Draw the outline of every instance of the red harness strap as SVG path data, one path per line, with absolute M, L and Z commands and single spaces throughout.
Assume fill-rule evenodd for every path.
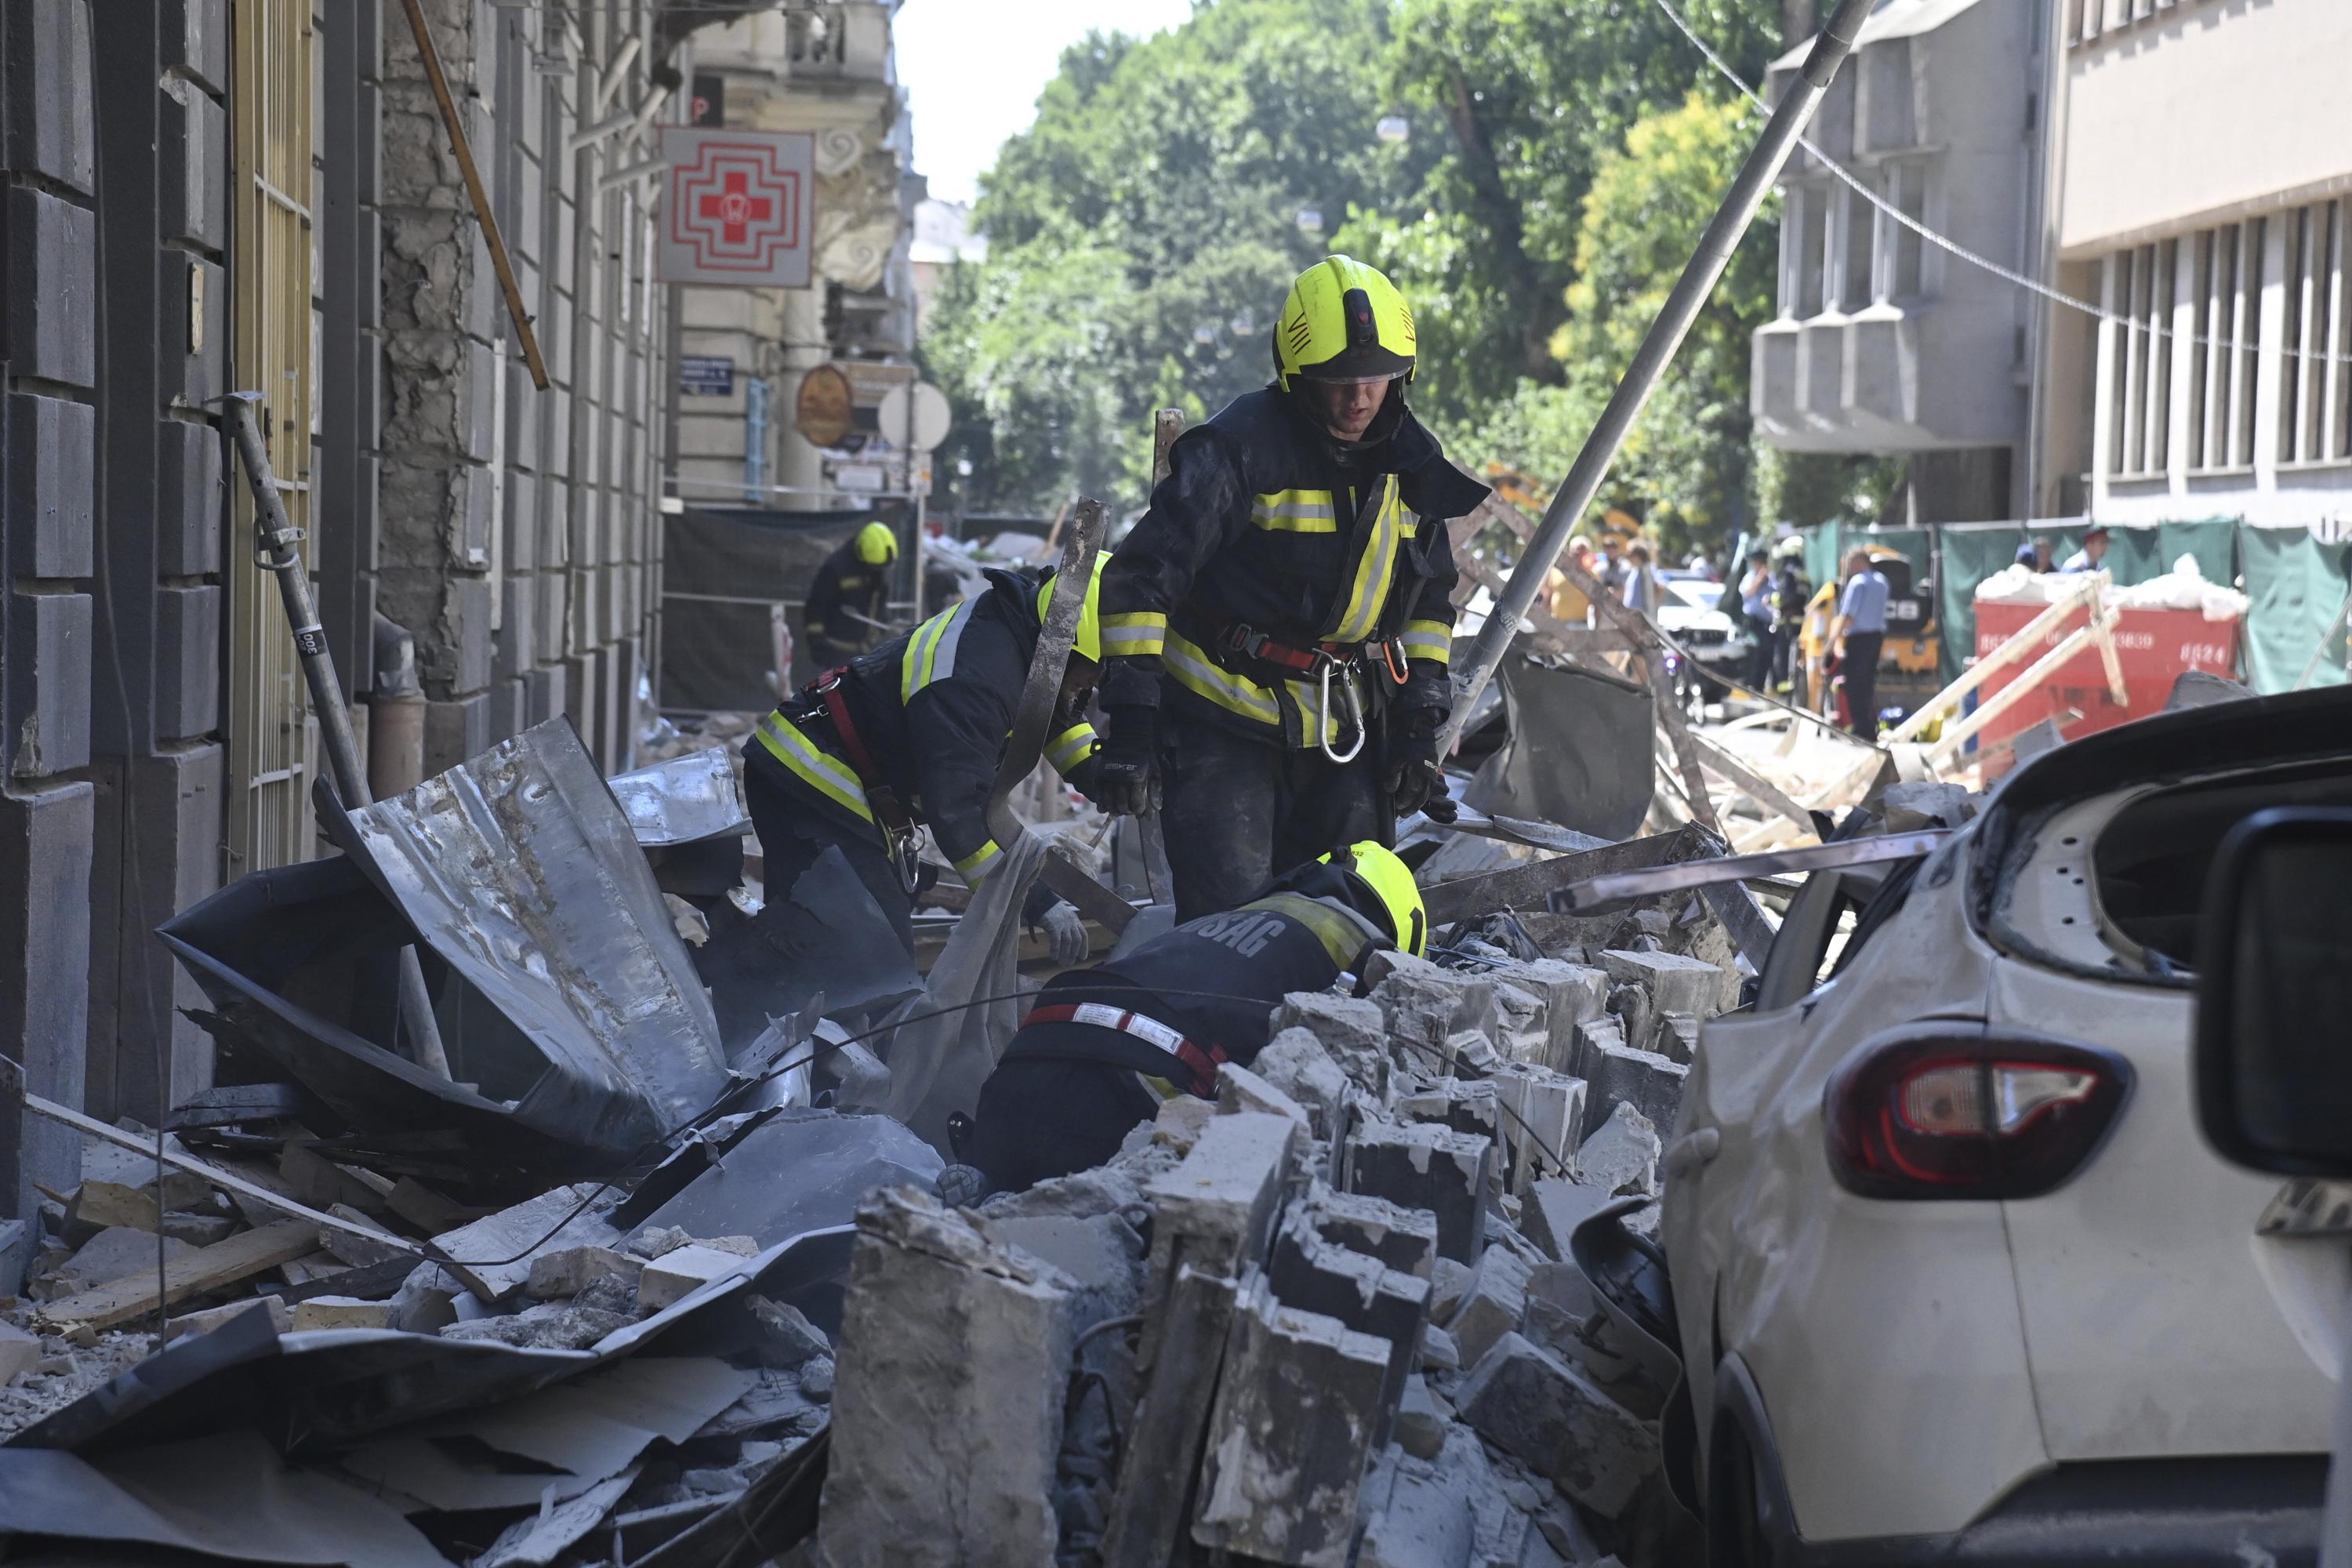
M 911 831 L 911 822 L 872 756 L 852 718 L 841 687 L 848 666 L 837 666 L 821 675 L 809 689 L 819 699 L 842 744 L 845 759 L 857 775 L 880 825 L 894 835 Z
M 1139 1038 L 1167 1053 L 1187 1070 L 1192 1080 L 1192 1092 L 1202 1098 L 1213 1098 L 1218 1067 L 1227 1059 L 1220 1047 L 1198 1046 L 1178 1030 L 1142 1015 L 1106 1004 L 1091 1003 L 1074 1005 L 1052 1005 L 1036 1007 L 1022 1020 L 1022 1027 L 1035 1023 L 1070 1022 L 1113 1029 Z

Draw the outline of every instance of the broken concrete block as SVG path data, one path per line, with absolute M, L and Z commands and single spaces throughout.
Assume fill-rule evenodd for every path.
M 1514 1062 L 1498 1067 L 1491 1079 L 1498 1100 L 1502 1142 L 1507 1157 L 1507 1190 L 1523 1194 L 1535 1181 L 1573 1170 L 1574 1151 L 1581 1138 L 1587 1087 L 1584 1080 L 1531 1064 Z
M 1391 1419 L 1419 1348 L 1422 1327 L 1427 1322 L 1431 1290 L 1428 1280 L 1389 1268 L 1376 1258 L 1333 1244 L 1322 1237 L 1310 1213 L 1294 1206 L 1277 1229 L 1266 1276 L 1271 1290 L 1285 1305 L 1338 1319 L 1350 1330 L 1374 1336 L 1388 1345 L 1389 1373 L 1372 1439 L 1374 1448 L 1385 1446 Z
M 1344 1187 L 1349 1191 L 1378 1196 L 1404 1208 L 1426 1209 L 1436 1216 L 1440 1254 L 1465 1264 L 1474 1261 L 1481 1246 L 1494 1149 L 1492 1140 L 1427 1123 L 1370 1122 L 1354 1131 L 1346 1142 Z
M 1575 1227 L 1611 1201 L 1614 1195 L 1606 1187 L 1584 1184 L 1555 1177 L 1536 1183 L 1527 1195 L 1522 1231 L 1557 1262 L 1570 1263 L 1570 1239 Z
M 600 1203 L 610 1203 L 611 1190 L 593 1183 L 558 1186 L 540 1195 L 433 1237 L 444 1256 L 465 1260 L 517 1258 L 511 1264 L 468 1263 L 466 1272 L 494 1300 L 502 1300 L 520 1289 L 529 1279 L 529 1258 L 540 1251 L 582 1244 L 620 1247 L 625 1241 L 606 1218 Z
M 1615 1196 L 1655 1194 L 1658 1191 L 1657 1169 L 1662 1145 L 1655 1127 L 1631 1103 L 1620 1103 L 1604 1124 L 1584 1142 L 1578 1153 L 1580 1184 Z
M 1345 1568 L 1355 1538 L 1360 1494 L 1381 1412 L 1391 1346 L 1380 1339 L 1349 1330 L 1339 1320 L 1286 1306 L 1261 1281 L 1233 1315 L 1233 1329 L 1211 1417 L 1192 1539 L 1213 1550 L 1307 1568 Z
M 525 1292 L 540 1300 L 574 1297 L 602 1279 L 624 1278 L 632 1292 L 635 1291 L 646 1266 L 643 1261 L 616 1249 L 596 1246 L 578 1246 L 543 1253 L 532 1258 Z
M 682 1226 L 648 1226 L 627 1241 L 627 1249 L 649 1259 L 658 1258 L 668 1252 L 691 1244 L 694 1239 Z
M 1181 1155 L 1189 1153 L 1217 1109 L 1214 1102 L 1188 1094 L 1180 1094 L 1160 1103 L 1152 1126 L 1153 1140 L 1167 1146 Z
M 349 1329 L 382 1329 L 389 1327 L 392 1308 L 390 1301 L 373 1301 L 352 1297 L 327 1295 L 308 1298 L 294 1304 L 290 1313 L 294 1331 Z
M 1123 1170 L 1103 1166 L 1041 1182 L 1023 1192 L 994 1194 L 981 1205 L 981 1213 L 992 1220 L 1022 1216 L 1060 1215 L 1082 1219 L 1102 1215 L 1140 1212 L 1144 1202 L 1141 1185 Z
M 71 1195 L 66 1207 L 62 1235 L 69 1241 L 79 1244 L 109 1228 L 130 1228 L 153 1232 L 159 1227 L 161 1214 L 154 1194 L 121 1183 L 87 1179 Z
M 1424 1210 L 1408 1209 L 1370 1195 L 1337 1191 L 1318 1183 L 1302 1205 L 1319 1233 L 1331 1243 L 1370 1255 L 1400 1272 L 1429 1278 L 1437 1241 L 1435 1215 Z
M 1380 1005 L 1370 999 L 1344 996 L 1329 992 L 1287 994 L 1272 1014 L 1269 1031 L 1276 1037 L 1296 1026 L 1307 1029 L 1356 1085 L 1376 1094 L 1385 1090 L 1388 1059 L 1386 1018 Z
M 1433 1321 L 1449 1321 L 1468 1288 L 1474 1274 L 1473 1268 L 1442 1255 L 1433 1263 L 1431 1313 Z
M 658 1311 L 681 1300 L 705 1285 L 740 1271 L 747 1260 L 742 1255 L 698 1243 L 688 1243 L 646 1263 L 638 1280 L 636 1299 L 641 1310 Z
M 1458 1371 L 1462 1364 L 1458 1347 L 1450 1332 L 1433 1322 L 1424 1326 L 1420 1349 L 1420 1364 L 1428 1369 L 1445 1372 Z
M 510 1316 L 492 1316 L 451 1323 L 439 1331 L 441 1338 L 500 1343 L 522 1349 L 589 1349 L 608 1335 L 635 1322 L 633 1316 L 580 1307 L 576 1302 L 544 1302 Z
M 292 1316 L 283 1298 L 273 1294 L 256 1297 L 167 1319 L 164 1336 L 167 1345 L 187 1335 L 210 1332 L 249 1311 L 262 1311 L 268 1315 L 276 1332 L 282 1333 L 292 1331 Z
M 162 1228 L 164 1234 L 200 1247 L 214 1245 L 246 1228 L 242 1220 L 223 1215 L 173 1212 L 163 1215 Z
M 1443 1046 L 1449 1037 L 1460 1031 L 1475 1031 L 1491 1037 L 1497 1032 L 1498 1019 L 1493 984 L 1483 972 L 1451 970 L 1393 950 L 1380 950 L 1366 960 L 1364 978 L 1372 1002 L 1380 1006 L 1388 1033 L 1431 1046 Z
M 0 1323 L 0 1385 L 11 1384 L 19 1374 L 38 1363 L 47 1354 L 38 1337 L 12 1324 Z
M 796 1371 L 819 1359 L 831 1360 L 832 1342 L 797 1307 L 756 1294 L 746 1294 L 743 1303 L 759 1327 L 758 1361 L 761 1366 L 780 1371 Z
M 885 1107 L 888 1101 L 892 1078 L 891 1069 L 866 1047 L 853 1040 L 835 1044 L 828 1054 L 828 1062 L 837 1086 L 836 1103 L 845 1110 Z
M 152 1230 L 116 1226 L 101 1231 L 77 1249 L 58 1272 L 77 1279 L 84 1289 L 112 1282 L 143 1270 L 151 1275 L 158 1268 L 158 1237 Z M 192 1256 L 198 1250 L 187 1243 L 166 1236 L 161 1242 L 163 1257 L 168 1261 Z
M 1608 951 L 1601 954 L 1603 966 L 1612 981 L 1639 985 L 1648 998 L 1652 1016 L 1681 1012 L 1700 1016 L 1711 1015 L 1720 983 L 1720 973 L 1713 963 L 1667 952 Z
M 1661 1055 L 1630 1047 L 1612 1031 L 1590 1023 L 1580 1026 L 1578 1073 L 1587 1083 L 1584 1135 L 1591 1136 L 1619 1103 L 1631 1103 L 1659 1129 L 1672 1128 L 1689 1068 Z
M 1884 833 L 1901 834 L 1939 827 L 1958 828 L 1974 816 L 1982 798 L 1958 784 L 1937 781 L 1917 781 L 1891 784 L 1883 791 L 1879 805 Z M 2245 688 L 2236 686 L 2235 692 L 2243 694 Z
M 1434 1459 L 1442 1449 L 1449 1417 L 1439 1407 L 1423 1377 L 1417 1374 L 1408 1378 L 1393 1424 L 1395 1441 L 1406 1453 L 1419 1458 Z
M 1679 1064 L 1688 1066 L 1694 1061 L 1701 1023 L 1695 1014 L 1667 1013 L 1660 1016 L 1655 1039 L 1658 1053 Z
M 390 1301 L 386 1326 L 402 1331 L 416 1333 L 435 1333 L 457 1321 L 455 1300 L 464 1289 L 435 1265 L 426 1263 L 412 1270 Z
M 1252 1062 L 1252 1070 L 1300 1104 L 1308 1114 L 1311 1129 L 1318 1137 L 1330 1138 L 1340 1124 L 1351 1079 L 1317 1037 L 1306 1028 L 1288 1028 L 1276 1035 Z
M 1296 1121 L 1304 1133 L 1311 1134 L 1311 1121 L 1307 1111 L 1297 1100 L 1250 1068 L 1229 1062 L 1219 1067 L 1215 1108 L 1220 1114 L 1252 1111 L 1286 1117 Z
M 1402 1121 L 1441 1124 L 1461 1132 L 1494 1139 L 1500 1137 L 1497 1086 L 1487 1079 L 1443 1079 L 1398 1099 L 1394 1112 Z
M 1573 1058 L 1576 1026 L 1604 1013 L 1610 980 L 1604 971 L 1549 958 L 1501 966 L 1491 972 L 1500 1006 L 1511 1020 L 1506 1026 L 1504 1042 L 1511 1058 L 1561 1071 L 1570 1070 Z M 1507 993 L 1526 999 L 1530 1005 L 1522 1018 Z
M 1230 1278 L 1237 1278 L 1244 1263 L 1261 1255 L 1269 1232 L 1282 1177 L 1302 1130 L 1291 1119 L 1254 1112 L 1212 1118 L 1189 1156 L 1173 1171 L 1151 1182 L 1144 1192 L 1153 1212 L 1155 1283 L 1164 1283 L 1178 1262 Z
M 1660 1462 L 1657 1438 L 1651 1428 L 1607 1396 L 1581 1373 L 1517 1334 L 1505 1334 L 1471 1370 L 1455 1400 L 1463 1420 L 1486 1439 L 1528 1464 L 1579 1503 L 1613 1519 L 1624 1510 L 1643 1480 Z
M 1526 1314 L 1530 1265 L 1507 1247 L 1489 1247 L 1485 1252 L 1446 1326 L 1454 1338 L 1461 1360 L 1474 1366 L 1503 1334 L 1518 1331 Z
M 1117 1214 L 1106 1214 L 1082 1219 L 1063 1215 L 1016 1216 L 989 1221 L 987 1235 L 998 1243 L 1015 1247 L 1066 1274 L 1079 1290 L 1101 1299 L 1097 1317 L 1121 1315 L 1133 1310 L 1142 1290 L 1142 1242 L 1136 1230 Z
M 1435 1462 L 1443 1452 L 1444 1426 L 1440 1424 L 1437 1442 L 1425 1456 L 1408 1449 L 1408 1457 L 1397 1460 L 1383 1505 L 1370 1511 L 1358 1559 L 1359 1568 L 1471 1568 L 1475 1542 L 1472 1496 L 1453 1475 Z
M 354 1267 L 371 1266 L 412 1255 L 411 1248 L 367 1215 L 349 1205 L 339 1203 L 329 1205 L 327 1212 L 384 1238 L 382 1242 L 339 1228 L 321 1226 L 318 1234 L 320 1247 L 340 1260 Z
M 1053 1267 L 992 1242 L 970 1218 L 910 1187 L 877 1192 L 859 1208 L 833 1397 L 832 1455 L 820 1504 L 816 1557 L 839 1568 L 957 1568 L 965 1563 L 1048 1564 L 1054 1562 L 1059 1531 L 1052 1500 L 1072 1347 L 1071 1282 Z

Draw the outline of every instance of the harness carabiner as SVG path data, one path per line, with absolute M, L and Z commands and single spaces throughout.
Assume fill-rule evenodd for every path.
M 1389 638 L 1378 645 L 1386 671 L 1391 683 L 1399 688 L 1406 685 L 1411 678 L 1406 647 L 1401 635 Z
M 1360 695 L 1354 683 L 1352 668 L 1326 654 L 1320 662 L 1320 683 L 1317 725 L 1317 742 L 1326 756 L 1336 763 L 1348 763 L 1362 752 L 1367 737 Z M 1335 667 L 1340 671 L 1342 700 L 1348 709 L 1354 731 L 1354 742 L 1344 754 L 1332 749 L 1331 686 Z

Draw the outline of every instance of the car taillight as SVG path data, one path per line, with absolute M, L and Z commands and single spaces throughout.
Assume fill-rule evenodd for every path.
M 2129 1065 L 2112 1053 L 2074 1044 L 2019 1036 L 1989 1036 L 1962 1026 L 1915 1027 L 1864 1045 L 1835 1072 L 1824 1090 L 1824 1121 L 1831 1167 L 1842 1185 L 1862 1196 L 1913 1200 L 2027 1198 L 2052 1191 L 2084 1166 L 2115 1121 L 2131 1082 Z

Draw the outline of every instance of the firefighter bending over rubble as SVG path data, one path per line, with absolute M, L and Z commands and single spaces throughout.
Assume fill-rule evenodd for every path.
M 989 571 L 990 588 L 818 678 L 762 720 L 744 744 L 746 801 L 765 857 L 767 898 L 777 905 L 828 847 L 837 846 L 912 952 L 911 910 L 918 885 L 916 827 L 927 821 L 939 846 L 968 884 L 977 888 L 1002 856 L 986 823 L 986 808 L 1053 588 L 1051 572 Z M 1100 660 L 1099 595 L 1106 555 L 1097 556 L 1045 757 L 1074 785 L 1090 795 L 1097 739 L 1083 715 Z M 1024 918 L 1045 931 L 1059 964 L 1083 963 L 1089 948 L 1078 913 L 1040 882 L 1029 893 Z
M 887 523 L 870 521 L 825 557 L 813 576 L 804 600 L 803 625 L 811 656 L 821 669 L 839 665 L 872 649 L 890 633 L 884 622 L 887 603 L 891 565 L 898 555 L 898 541 Z
M 1155 1117 L 1160 1103 L 1181 1094 L 1213 1097 L 1220 1063 L 1251 1064 L 1268 1040 L 1271 1012 L 1288 992 L 1324 990 L 1344 971 L 1359 971 L 1369 949 L 1393 947 L 1421 957 L 1426 950 L 1426 915 L 1411 870 L 1388 848 L 1367 840 L 1297 867 L 1238 908 L 1190 921 L 1099 967 L 1065 972 L 1049 980 L 981 1092 L 975 1124 L 958 1151 L 967 1163 L 942 1173 L 940 1192 L 964 1203 L 1106 1163 L 1134 1127 Z
M 1234 907 L 1283 868 L 1356 840 L 1392 841 L 1395 819 L 1424 809 L 1451 821 L 1436 740 L 1451 700 L 1448 668 L 1456 569 L 1444 521 L 1475 509 L 1486 489 L 1457 471 L 1403 403 L 1415 364 L 1415 328 L 1400 293 L 1381 271 L 1345 256 L 1331 256 L 1297 278 L 1273 332 L 1274 384 L 1241 397 L 1173 443 L 1170 471 L 1105 575 L 1102 700 L 1109 720 L 1095 796 L 1109 811 L 1140 815 L 1160 804 L 1180 921 Z

